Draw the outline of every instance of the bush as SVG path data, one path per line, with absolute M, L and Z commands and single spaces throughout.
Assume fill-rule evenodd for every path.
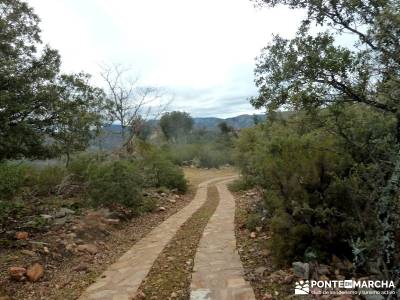
M 181 192 L 185 192 L 187 189 L 187 183 L 182 170 L 176 166 L 171 162 L 165 159 L 159 159 L 154 161 L 147 163 L 152 165 L 152 173 L 149 175 L 153 177 L 154 186 L 159 187 L 164 186 L 170 189 L 176 189 Z
M 200 153 L 199 158 L 200 167 L 207 168 L 218 168 L 223 165 L 228 163 L 230 159 L 227 159 L 227 153 L 210 148 L 206 148 Z
M 157 199 L 153 198 L 144 198 L 140 207 L 139 210 L 142 213 L 153 212 L 157 209 L 157 205 L 158 203 Z
M 120 204 L 137 212 L 142 204 L 142 191 L 143 181 L 138 168 L 134 163 L 126 160 L 115 160 L 92 165 L 89 171 L 88 194 L 94 205 L 99 206 L 111 206 L 114 204 Z
M 250 182 L 246 181 L 247 180 L 243 177 L 241 177 L 241 178 L 234 181 L 230 184 L 229 183 L 229 188 L 232 192 L 236 192 L 248 190 L 254 187 L 254 184 Z
M 232 148 L 216 142 L 212 142 L 208 143 L 185 144 L 177 145 L 170 145 L 168 150 L 171 160 L 176 164 L 180 165 L 184 165 L 190 163 L 203 168 L 218 168 L 224 165 L 229 164 L 233 164 L 232 153 Z
M 193 161 L 197 156 L 198 158 L 200 151 L 201 153 L 201 147 L 200 145 L 192 144 L 183 144 L 177 145 L 173 144 L 166 148 L 166 151 L 168 151 L 168 154 L 171 159 L 175 164 L 180 165 L 184 165 L 189 163 L 193 163 Z
M 67 174 L 67 170 L 62 166 L 47 166 L 36 170 L 33 172 L 31 180 L 34 185 L 33 190 L 39 195 L 45 196 L 56 193 L 58 186 L 62 183 L 64 179 L 66 179 Z
M 255 231 L 256 229 L 256 227 L 258 227 L 262 225 L 262 218 L 260 214 L 256 213 L 253 213 L 249 215 L 246 221 L 246 228 L 251 231 Z
M 95 164 L 106 160 L 106 155 L 103 153 L 91 153 L 85 152 L 76 155 L 72 157 L 70 162 L 68 166 L 68 171 L 71 175 L 73 180 L 77 182 L 80 182 L 88 180 L 89 170 L 92 164 Z
M 12 198 L 17 195 L 21 188 L 25 185 L 27 178 L 27 174 L 30 168 L 24 164 L 4 163 L 0 163 L 0 199 L 7 200 Z
M 263 189 L 265 209 L 271 217 L 268 225 L 272 232 L 271 247 L 276 263 L 286 264 L 296 260 L 305 260 L 312 257 L 322 261 L 326 260 L 334 254 L 340 257 L 351 258 L 354 247 L 353 241 L 368 241 L 368 249 L 362 249 L 367 253 L 374 253 L 380 238 L 378 232 L 379 222 L 375 213 L 380 191 L 391 171 L 391 165 L 386 163 L 390 160 L 393 152 L 391 130 L 393 120 L 381 118 L 377 122 L 377 115 L 370 111 L 357 107 L 349 107 L 342 115 L 333 117 L 323 111 L 317 120 L 313 117 L 299 114 L 288 120 L 270 121 L 255 128 L 243 130 L 236 146 L 236 157 L 245 182 L 254 184 Z M 338 135 L 333 131 L 338 121 L 341 127 Z M 254 223 L 253 216 L 248 221 Z M 345 140 L 351 137 L 352 141 Z
M 142 158 L 138 161 L 141 164 L 145 180 L 145 185 L 148 187 L 166 187 L 170 189 L 176 189 L 184 193 L 187 189 L 187 182 L 185 178 L 182 170 L 171 161 L 166 153 L 161 150 L 154 147 L 148 144 L 143 144 L 138 146 L 138 150 Z

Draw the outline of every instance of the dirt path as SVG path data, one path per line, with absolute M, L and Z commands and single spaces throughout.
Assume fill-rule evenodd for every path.
M 139 286 L 150 270 L 154 262 L 167 244 L 173 237 L 182 224 L 196 211 L 204 204 L 207 198 L 207 186 L 216 181 L 225 179 L 228 177 L 218 177 L 199 184 L 196 194 L 192 202 L 183 209 L 162 223 L 136 244 L 119 259 L 116 263 L 112 265 L 101 275 L 99 279 L 86 290 L 79 299 L 119 299 L 117 300 L 131 299 L 136 293 Z
M 248 282 L 244 280 L 242 264 L 236 249 L 236 241 L 234 231 L 235 202 L 233 196 L 227 189 L 226 182 L 216 184 L 220 197 L 220 201 L 217 209 L 206 227 L 197 252 L 194 263 L 194 272 L 192 277 L 191 292 L 190 299 L 195 300 L 250 300 L 255 299 L 254 293 Z

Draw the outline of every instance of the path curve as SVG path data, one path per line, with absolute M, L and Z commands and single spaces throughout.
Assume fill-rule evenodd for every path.
M 230 181 L 225 181 L 216 185 L 220 196 L 220 202 L 214 214 L 210 219 L 206 227 L 200 242 L 194 261 L 194 272 L 192 276 L 191 291 L 190 300 L 252 300 L 256 298 L 250 285 L 243 277 L 244 271 L 238 254 L 236 248 L 236 241 L 234 230 L 235 200 L 233 196 L 228 190 L 226 184 Z
M 180 226 L 196 211 L 203 205 L 207 198 L 207 188 L 209 184 L 229 178 L 233 176 L 222 177 L 214 178 L 199 184 L 196 194 L 192 201 L 185 207 L 167 219 L 135 244 L 97 279 L 96 282 L 89 286 L 79 299 L 80 300 L 130 300 L 136 293 L 138 288 L 143 280 L 147 275 L 155 260 L 176 233 Z

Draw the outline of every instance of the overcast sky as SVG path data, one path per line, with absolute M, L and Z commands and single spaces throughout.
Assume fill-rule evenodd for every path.
M 95 77 L 99 72 L 99 63 L 119 63 L 132 67 L 134 76 L 139 76 L 141 84 L 163 87 L 173 92 L 175 99 L 170 108 L 189 112 L 194 116 L 211 116 L 226 117 L 255 112 L 248 102 L 248 98 L 256 94 L 253 72 L 256 56 L 260 53 L 260 49 L 270 41 L 274 32 L 287 37 L 293 36 L 301 19 L 302 13 L 282 7 L 261 10 L 254 8 L 253 3 L 248 0 L 76 0 L 27 0 L 42 20 L 41 24 L 43 41 L 58 49 L 62 57 L 64 71 L 69 72 L 85 71 L 93 75 L 97 85 L 101 82 Z

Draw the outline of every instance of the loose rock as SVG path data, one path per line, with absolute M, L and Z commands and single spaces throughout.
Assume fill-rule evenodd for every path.
M 87 271 L 88 269 L 88 265 L 83 263 L 82 263 L 78 265 L 73 268 L 73 270 L 78 272 L 83 271 Z
M 29 233 L 24 231 L 19 231 L 21 232 L 16 232 L 15 236 L 17 240 L 25 240 L 29 237 Z
M 9 274 L 11 278 L 12 279 L 17 281 L 21 281 L 25 279 L 25 277 L 27 270 L 25 268 L 21 267 L 10 267 L 9 270 Z
M 323 275 L 328 275 L 330 274 L 330 270 L 329 266 L 322 264 L 320 264 L 318 268 L 318 274 Z
M 94 255 L 95 254 L 98 252 L 98 249 L 96 245 L 92 244 L 82 244 L 84 245 L 79 245 L 77 246 L 77 250 L 81 252 L 86 252 Z
M 261 267 L 263 266 L 256 268 L 254 272 L 256 272 L 254 273 L 260 276 L 263 276 L 265 271 L 268 269 L 265 267 Z
M 29 280 L 29 281 L 34 282 L 38 281 L 43 275 L 44 273 L 44 269 L 42 265 L 38 263 L 36 263 L 27 269 L 27 270 L 26 274 Z
M 41 214 L 40 217 L 45 220 L 49 220 L 53 219 L 53 216 L 46 214 Z
M 264 294 L 264 295 L 262 299 L 265 300 L 272 300 L 273 298 L 273 296 L 271 294 L 268 293 Z
M 119 219 L 106 219 L 103 221 L 107 224 L 112 225 L 119 224 L 120 220 L 119 222 Z
M 56 211 L 55 218 L 62 218 L 66 216 L 66 215 L 75 214 L 75 211 L 71 210 L 72 209 L 65 208 L 63 207 L 62 209 L 61 207 L 57 213 Z
M 284 283 L 292 283 L 294 279 L 294 275 L 290 274 L 288 275 L 286 275 L 284 279 Z
M 309 277 L 309 269 L 310 271 L 309 264 L 307 263 L 297 262 L 293 262 L 292 267 L 293 267 L 293 271 L 296 276 L 304 279 L 308 279 Z
M 21 253 L 25 255 L 32 256 L 36 256 L 36 253 L 33 251 L 24 249 L 20 251 L 22 252 Z

